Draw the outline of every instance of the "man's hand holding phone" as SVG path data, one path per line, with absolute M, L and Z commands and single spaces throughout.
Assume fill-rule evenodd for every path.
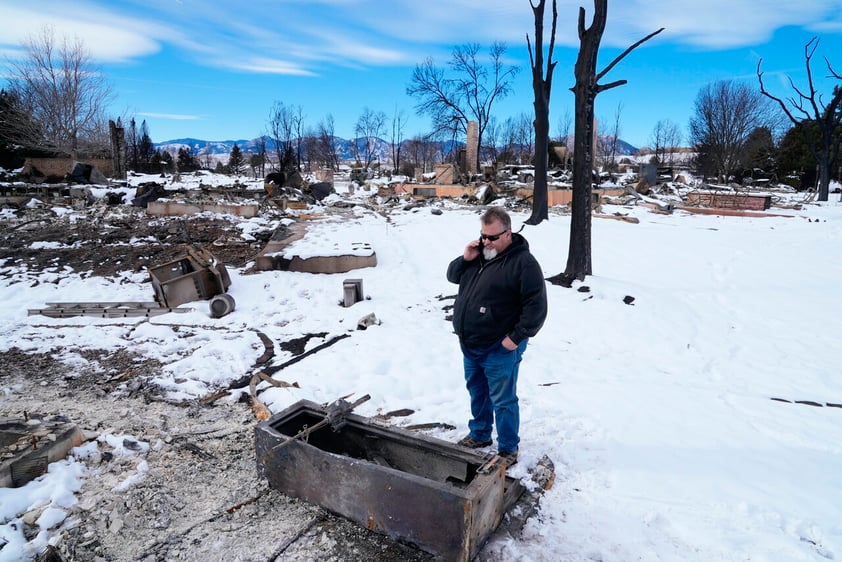
M 469 242 L 465 249 L 463 255 L 463 259 L 466 261 L 471 261 L 475 259 L 479 256 L 482 249 L 482 243 L 480 239 Z

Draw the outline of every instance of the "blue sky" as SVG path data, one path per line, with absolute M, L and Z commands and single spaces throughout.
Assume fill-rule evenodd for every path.
M 402 111 L 407 122 L 406 136 L 428 132 L 429 119 L 415 114 L 414 100 L 405 94 L 413 68 L 428 56 L 444 67 L 454 46 L 476 42 L 486 46 L 495 40 L 506 42 L 511 63 L 521 67 L 512 95 L 495 106 L 498 120 L 532 112 L 532 92 L 526 36 L 535 37 L 530 0 L 252 0 L 236 3 L 201 0 L 45 0 L 33 1 L 0 0 L 4 26 L 0 39 L 0 55 L 4 61 L 18 56 L 20 43 L 48 23 L 58 36 L 79 37 L 113 83 L 115 94 L 114 115 L 134 115 L 138 122 L 146 120 L 154 142 L 189 137 L 211 140 L 248 139 L 264 134 L 271 106 L 276 101 L 302 109 L 306 125 L 314 127 L 330 113 L 338 136 L 352 137 L 354 123 L 366 107 L 390 116 Z M 636 146 L 648 145 L 656 121 L 669 119 L 685 132 L 697 93 L 709 82 L 726 79 L 746 79 L 756 84 L 755 69 L 761 56 L 769 89 L 781 96 L 792 95 L 787 76 L 806 88 L 804 45 L 814 36 L 821 38 L 813 66 L 820 90 L 829 97 L 834 82 L 828 80 L 824 57 L 842 74 L 842 0 L 783 2 L 779 0 L 628 0 L 611 2 L 597 70 L 601 70 L 628 46 L 662 26 L 666 30 L 632 52 L 603 79 L 603 83 L 624 79 L 629 84 L 604 92 L 597 98 L 596 117 L 607 126 L 620 111 L 620 137 Z M 557 134 L 559 121 L 573 113 L 573 66 L 578 50 L 578 9 L 584 6 L 588 26 L 594 13 L 590 0 L 558 1 L 559 14 L 550 131 Z M 548 35 L 551 10 L 548 4 L 545 28 Z

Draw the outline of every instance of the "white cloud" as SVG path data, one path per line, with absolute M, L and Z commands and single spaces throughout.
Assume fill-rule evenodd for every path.
M 9 48 L 47 23 L 61 33 L 78 35 L 99 61 L 126 61 L 159 52 L 167 43 L 178 47 L 197 64 L 236 68 L 253 72 L 306 75 L 317 73 L 314 62 L 332 62 L 345 66 L 379 66 L 415 63 L 429 54 L 448 51 L 452 46 L 473 42 L 505 41 L 511 49 L 525 50 L 525 35 L 534 35 L 533 13 L 528 3 L 509 0 L 396 0 L 386 3 L 357 0 L 288 1 L 283 3 L 256 0 L 238 5 L 235 11 L 221 5 L 152 0 L 141 7 L 87 0 L 70 4 L 57 0 L 44 0 L 31 6 L 0 0 L 0 10 L 4 15 L 4 35 L 0 39 L 0 48 Z M 710 0 L 703 2 L 664 0 L 630 0 L 610 5 L 603 46 L 625 47 L 660 27 L 667 28 L 658 40 L 710 49 L 721 49 L 752 45 L 766 40 L 781 26 L 803 26 L 816 32 L 842 30 L 842 11 L 837 0 L 812 0 L 808 3 L 782 3 L 778 0 Z M 594 5 L 580 0 L 559 0 L 557 46 L 577 47 L 578 9 L 585 8 L 585 25 L 592 23 Z M 552 3 L 545 8 L 545 34 L 549 34 Z
M 606 33 L 616 28 L 620 34 L 629 29 L 647 33 L 661 27 L 665 27 L 664 37 L 675 43 L 713 49 L 723 49 L 753 45 L 767 41 L 777 29 L 786 26 L 809 26 L 832 17 L 835 12 L 838 20 L 839 4 L 837 0 L 812 0 L 808 3 L 788 3 L 777 0 L 709 0 L 705 2 L 677 2 L 673 0 L 636 0 L 609 8 L 609 25 Z
M 258 73 L 287 75 L 310 76 L 316 75 L 312 71 L 308 70 L 297 64 L 292 62 L 262 57 L 256 57 L 246 61 L 240 61 L 237 59 L 229 59 L 221 65 L 236 69 Z
M 109 22 L 109 14 L 103 14 L 94 18 L 81 16 L 85 12 L 75 11 L 54 10 L 46 10 L 40 5 L 22 6 L 10 6 L 5 2 L 0 2 L 4 16 L 4 31 L 0 42 L 7 48 L 23 44 L 31 37 L 40 33 L 45 26 L 52 27 L 57 40 L 64 38 L 71 40 L 79 38 L 94 59 L 100 62 L 122 61 L 151 54 L 160 50 L 160 44 L 152 38 L 128 25 L 129 21 L 119 18 Z

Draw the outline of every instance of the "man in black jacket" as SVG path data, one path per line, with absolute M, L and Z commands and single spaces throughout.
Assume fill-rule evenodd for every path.
M 453 325 L 462 349 L 466 385 L 470 395 L 472 419 L 468 422 L 470 433 L 458 442 L 462 446 L 477 448 L 492 445 L 492 428 L 496 421 L 499 455 L 505 458 L 509 467 L 517 461 L 519 438 L 519 409 L 516 389 L 519 366 L 529 338 L 535 335 L 543 325 L 547 312 L 546 288 L 541 267 L 531 253 L 525 237 L 511 231 L 511 218 L 501 207 L 491 207 L 481 216 L 481 233 L 479 239 L 469 242 L 462 254 L 448 265 L 447 280 L 460 284 L 453 315 Z

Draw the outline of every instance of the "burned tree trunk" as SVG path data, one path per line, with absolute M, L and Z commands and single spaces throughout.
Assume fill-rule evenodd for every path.
M 549 106 L 553 73 L 556 65 L 552 60 L 557 19 L 557 2 L 553 0 L 553 10 L 552 29 L 547 60 L 546 77 L 544 77 L 543 44 L 543 25 L 545 0 L 540 0 L 537 6 L 530 2 L 534 13 L 535 29 L 535 47 L 533 51 L 527 34 L 527 42 L 531 60 L 535 118 L 534 122 L 535 142 L 534 164 L 535 172 L 534 179 L 532 215 L 525 223 L 535 225 L 548 218 L 548 182 L 547 177 L 549 142 Z
M 597 82 L 632 50 L 663 30 L 662 28 L 645 37 L 627 49 L 610 63 L 602 72 L 596 74 L 596 63 L 600 43 L 607 19 L 607 0 L 594 0 L 595 13 L 591 27 L 585 28 L 585 10 L 581 7 L 579 12 L 578 33 L 580 40 L 580 49 L 575 68 L 576 83 L 573 89 L 575 96 L 575 123 L 572 212 L 568 259 L 565 272 L 549 279 L 555 284 L 570 286 L 574 280 L 581 280 L 592 274 L 591 241 L 592 180 L 594 155 L 594 136 L 593 131 L 595 98 L 599 92 L 625 84 L 625 79 L 602 85 Z
M 112 160 L 113 165 L 112 176 L 117 179 L 125 180 L 127 173 L 126 165 L 127 155 L 125 132 L 124 128 L 110 119 L 109 124 Z
M 580 48 L 575 67 L 576 82 L 573 89 L 575 97 L 573 185 L 571 225 L 568 258 L 564 276 L 571 281 L 575 279 L 583 280 L 585 276 L 592 274 L 591 247 L 591 213 L 593 165 L 595 148 L 593 131 L 595 98 L 597 94 L 596 65 L 601 38 L 606 24 L 607 14 L 607 0 L 595 0 L 595 13 L 591 28 L 585 28 L 584 21 L 585 9 L 580 7 L 579 18 L 579 28 Z

